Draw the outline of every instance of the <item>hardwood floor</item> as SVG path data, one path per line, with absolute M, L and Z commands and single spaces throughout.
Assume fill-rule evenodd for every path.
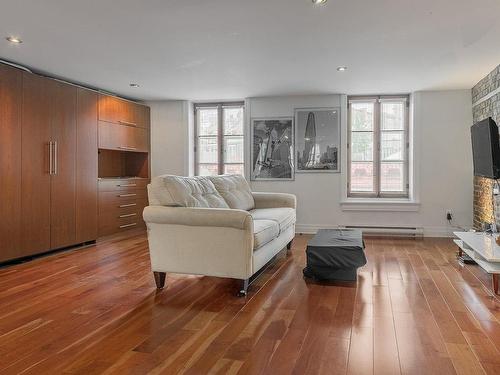
M 166 288 L 157 292 L 150 267 L 145 234 L 139 233 L 128 238 L 108 239 L 88 248 L 54 255 L 27 263 L 0 269 L 0 374 L 93 374 L 97 373 L 116 374 L 384 374 L 500 374 L 500 300 L 491 294 L 489 277 L 475 266 L 460 267 L 455 260 L 455 248 L 449 239 L 404 240 L 400 239 L 366 239 L 368 264 L 360 270 L 357 285 L 321 285 L 305 281 L 300 274 L 306 260 L 304 252 L 307 236 L 297 236 L 291 252 L 282 255 L 251 285 L 247 299 L 235 297 L 238 284 L 233 280 L 196 276 L 168 275 Z

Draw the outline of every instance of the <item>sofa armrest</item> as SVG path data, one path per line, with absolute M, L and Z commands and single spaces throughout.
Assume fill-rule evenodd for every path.
M 206 208 L 193 208 L 177 207 L 155 206 L 148 206 L 144 208 L 143 216 L 145 223 L 168 224 L 195 226 L 224 227 L 246 230 L 250 230 L 253 223 L 251 215 L 246 211 L 234 209 Z
M 282 193 L 256 192 L 252 193 L 255 203 L 255 208 L 277 208 L 286 207 L 296 209 L 296 196 L 292 194 Z

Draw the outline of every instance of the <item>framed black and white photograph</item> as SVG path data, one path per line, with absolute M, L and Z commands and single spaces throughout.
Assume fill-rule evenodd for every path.
M 294 180 L 294 167 L 293 162 L 294 150 L 294 137 L 293 118 L 283 118 L 254 118 L 251 122 L 251 145 L 252 163 L 251 180 Z
M 304 108 L 300 109 L 295 109 L 295 132 L 296 172 L 340 172 L 340 108 Z

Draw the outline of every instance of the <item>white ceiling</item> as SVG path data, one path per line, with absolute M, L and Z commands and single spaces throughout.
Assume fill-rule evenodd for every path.
M 27 65 L 33 69 L 131 97 L 143 99 L 231 99 L 258 96 L 296 94 L 342 93 L 352 94 L 409 92 L 419 90 L 457 89 L 470 88 L 500 62 L 500 0 L 329 0 L 326 6 L 313 6 L 310 0 L 10 0 L 0 0 L 0 58 Z M 25 42 L 18 46 L 11 45 L 3 38 L 9 35 L 20 36 Z M 348 72 L 340 73 L 335 69 L 343 64 L 349 67 Z M 140 83 L 140 88 L 129 88 L 130 81 Z

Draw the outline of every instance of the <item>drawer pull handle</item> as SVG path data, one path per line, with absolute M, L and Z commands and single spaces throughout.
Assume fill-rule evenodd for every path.
M 116 186 L 120 187 L 135 187 L 138 185 L 136 184 L 120 184 Z
M 135 193 L 131 193 L 129 194 L 121 194 L 117 196 L 119 197 L 130 197 L 138 195 Z
M 132 204 L 127 204 L 117 206 L 120 208 L 132 207 L 138 205 L 135 203 L 130 203 Z
M 129 227 L 135 226 L 138 224 L 136 223 L 131 223 L 133 224 L 128 224 L 119 226 L 120 230 L 121 229 Z
M 128 214 L 120 215 L 119 218 L 123 218 L 132 217 L 138 215 L 135 213 L 130 213 L 132 214 Z
M 137 150 L 137 148 L 135 147 L 122 146 L 118 146 L 119 149 L 130 150 Z
M 138 125 L 135 123 L 125 121 L 119 120 L 119 122 L 118 120 L 119 124 L 125 125 L 132 126 L 136 127 Z

